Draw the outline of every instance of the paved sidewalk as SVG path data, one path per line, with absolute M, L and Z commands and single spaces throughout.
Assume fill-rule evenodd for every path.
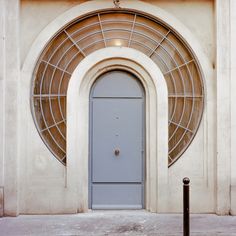
M 148 235 L 163 236 L 176 236 L 182 235 L 182 215 L 178 214 L 160 214 L 150 213 L 143 210 L 141 211 L 94 211 L 87 213 L 72 215 L 46 215 L 42 216 L 30 215 L 23 215 L 15 218 L 8 217 L 0 218 L 0 236 L 21 236 L 38 235 L 42 236 L 55 235 L 73 235 L 100 236 L 104 235 L 111 236 L 125 235 L 134 236 Z M 228 216 L 223 216 L 196 214 L 191 216 L 191 236 L 236 236 L 236 217 Z

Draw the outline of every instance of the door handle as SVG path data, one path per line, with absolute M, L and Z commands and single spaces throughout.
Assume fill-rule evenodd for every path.
M 119 149 L 115 149 L 114 153 L 116 157 L 117 156 L 120 154 L 120 150 Z

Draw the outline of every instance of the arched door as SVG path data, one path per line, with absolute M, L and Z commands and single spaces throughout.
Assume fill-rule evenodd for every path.
M 144 92 L 143 88 L 135 76 L 127 72 L 116 70 L 104 74 L 97 80 L 92 89 L 90 97 L 90 162 L 89 207 L 93 209 L 139 209 L 144 208 L 144 167 L 145 163 L 144 150 Z

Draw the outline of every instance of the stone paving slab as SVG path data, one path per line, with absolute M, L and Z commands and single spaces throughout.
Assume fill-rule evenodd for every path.
M 84 213 L 73 215 L 22 215 L 18 217 L 6 217 L 0 218 L 0 236 L 39 236 L 58 235 L 65 236 L 74 235 L 85 236 L 126 236 L 124 235 L 133 236 L 182 236 L 182 214 L 159 214 L 151 213 L 143 210 L 141 211 L 92 211 L 88 213 Z M 205 214 L 195 214 L 191 216 L 191 236 L 236 236 L 236 217 L 230 216 L 221 216 Z

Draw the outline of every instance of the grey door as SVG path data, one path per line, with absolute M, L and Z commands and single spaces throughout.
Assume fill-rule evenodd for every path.
M 140 209 L 144 207 L 144 130 L 144 92 L 142 87 L 135 76 L 123 71 L 112 71 L 104 74 L 99 78 L 93 87 L 90 98 L 90 164 L 89 207 L 93 209 Z

